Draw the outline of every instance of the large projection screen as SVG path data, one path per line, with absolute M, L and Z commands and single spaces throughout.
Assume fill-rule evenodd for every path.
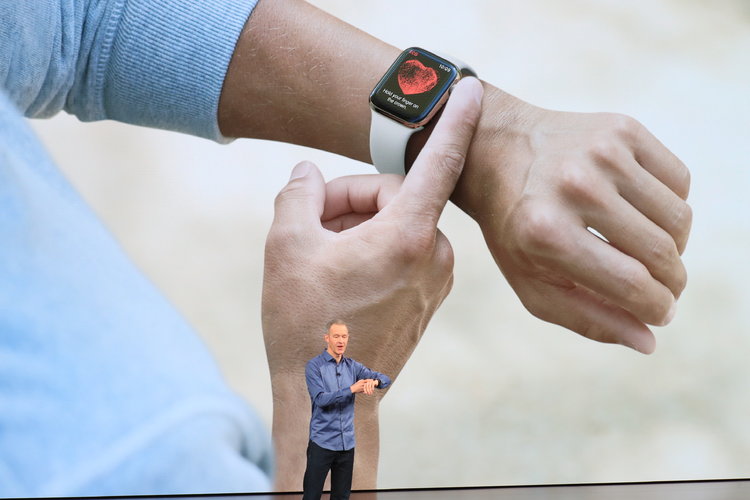
M 542 107 L 570 111 L 608 111 L 629 114 L 640 121 L 687 164 L 693 177 L 689 201 L 695 216 L 685 258 L 689 280 L 672 324 L 656 329 L 657 351 L 648 357 L 621 347 L 595 343 L 535 318 L 525 310 L 494 264 L 476 224 L 453 205 L 445 211 L 440 226 L 452 243 L 456 254 L 454 288 L 381 406 L 380 488 L 734 478 L 750 476 L 750 400 L 747 389 L 750 385 L 750 197 L 750 6 L 741 0 L 716 2 L 575 0 L 372 2 L 317 0 L 313 4 L 400 48 L 414 45 L 446 51 L 472 63 L 482 78 L 518 97 Z M 316 163 L 328 179 L 347 174 L 375 172 L 371 166 L 311 149 L 263 141 L 241 140 L 222 146 L 201 139 L 107 122 L 86 124 L 64 115 L 33 124 L 55 159 L 139 265 L 205 338 L 232 386 L 256 409 L 271 430 L 271 394 L 260 324 L 260 302 L 264 240 L 272 219 L 274 195 L 287 182 L 292 165 L 306 158 Z

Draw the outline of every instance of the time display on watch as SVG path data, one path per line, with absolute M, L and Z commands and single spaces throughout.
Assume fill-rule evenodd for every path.
M 454 64 L 423 49 L 414 47 L 406 50 L 399 56 L 370 94 L 370 105 L 378 111 L 394 118 L 405 125 L 413 127 L 419 127 L 426 123 L 445 101 L 452 84 L 457 81 L 460 76 L 458 69 Z

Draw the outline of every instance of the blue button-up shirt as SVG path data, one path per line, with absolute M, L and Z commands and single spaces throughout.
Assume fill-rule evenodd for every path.
M 354 426 L 354 405 L 355 395 L 351 391 L 350 386 L 360 379 L 379 379 L 378 389 L 383 389 L 391 384 L 390 378 L 384 374 L 371 370 L 360 363 L 350 358 L 343 357 L 339 363 L 324 349 L 323 353 L 308 361 L 306 368 L 306 381 L 312 404 L 312 414 L 310 424 L 310 439 L 322 448 L 337 451 L 349 450 L 355 447 Z

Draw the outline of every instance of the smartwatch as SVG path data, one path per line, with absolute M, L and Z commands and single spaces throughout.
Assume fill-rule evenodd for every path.
M 457 60 L 444 57 L 417 47 L 411 47 L 402 52 L 374 88 L 369 97 L 371 111 L 370 148 L 371 157 L 374 165 L 379 172 L 405 175 L 405 157 L 406 147 L 411 135 L 422 129 L 444 105 L 453 86 L 464 76 L 477 76 L 471 68 Z

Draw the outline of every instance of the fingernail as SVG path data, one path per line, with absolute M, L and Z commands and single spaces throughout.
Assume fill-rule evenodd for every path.
M 301 178 L 306 176 L 310 173 L 312 165 L 309 161 L 304 161 L 297 164 L 293 169 L 290 177 L 290 181 L 296 179 Z

